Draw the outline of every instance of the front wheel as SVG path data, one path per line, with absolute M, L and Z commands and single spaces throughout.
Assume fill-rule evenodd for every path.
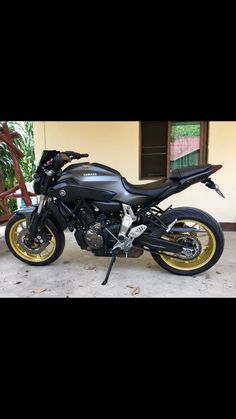
M 26 220 L 24 216 L 19 214 L 14 214 L 10 219 L 7 224 L 5 232 L 5 239 L 8 247 L 12 254 L 20 260 L 28 264 L 28 265 L 39 266 L 47 265 L 53 262 L 60 257 L 64 249 L 65 243 L 65 237 L 63 232 L 58 230 L 51 220 L 48 219 L 39 240 L 36 238 L 32 246 L 27 246 L 27 239 L 29 235 L 29 232 L 26 225 Z
M 155 261 L 163 268 L 175 274 L 192 276 L 205 271 L 214 266 L 219 259 L 224 249 L 224 237 L 223 232 L 220 226 L 214 218 L 208 214 L 200 210 L 192 208 L 185 207 L 171 210 L 162 216 L 161 220 L 167 225 L 177 219 L 177 221 L 174 227 L 185 228 L 194 228 L 195 232 L 185 232 L 166 233 L 161 237 L 164 239 L 173 241 L 186 246 L 191 245 L 193 249 L 192 251 L 177 255 L 164 253 L 151 253 Z

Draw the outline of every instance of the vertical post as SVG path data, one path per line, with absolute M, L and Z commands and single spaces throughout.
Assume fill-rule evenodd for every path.
M 30 200 L 30 195 L 27 190 L 23 175 L 20 166 L 19 162 L 19 158 L 24 157 L 24 154 L 14 145 L 13 140 L 21 136 L 16 132 L 10 132 L 7 123 L 3 123 L 0 127 L 0 141 L 5 143 L 8 147 L 10 151 L 13 161 L 15 171 L 15 175 L 18 182 L 19 182 L 19 186 L 21 190 L 21 196 L 27 207 L 32 204 L 31 198 Z M 6 191 L 3 196 L 4 185 L 3 184 L 2 174 L 0 172 L 0 198 L 2 202 L 2 207 L 4 211 L 4 215 L 0 217 L 0 222 L 5 222 L 10 218 L 11 214 L 7 204 L 8 194 L 10 197 L 12 190 Z M 1 199 L 1 194 L 3 195 Z

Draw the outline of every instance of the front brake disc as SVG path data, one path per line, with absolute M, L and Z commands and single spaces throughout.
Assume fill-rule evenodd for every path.
M 40 243 L 40 242 L 35 240 L 33 246 L 35 247 L 31 247 L 27 246 L 27 244 L 26 239 L 29 234 L 29 233 L 28 229 L 24 229 L 19 233 L 18 237 L 18 241 L 22 249 L 28 253 L 29 254 L 34 254 L 32 255 L 39 254 L 47 247 L 49 243 L 46 241 L 42 242 L 44 243 Z M 42 238 L 44 239 L 44 237 L 42 234 Z

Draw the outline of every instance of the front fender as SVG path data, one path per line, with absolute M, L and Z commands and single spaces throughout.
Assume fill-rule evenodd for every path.
M 50 202 L 48 205 L 44 210 L 48 212 L 48 217 L 54 224 L 58 229 L 62 231 L 66 230 L 67 226 L 65 219 L 61 213 L 58 208 L 54 203 Z M 15 211 L 15 213 L 22 215 L 26 218 L 27 227 L 29 227 L 32 220 L 32 215 L 37 211 L 38 205 L 32 205 L 34 206 L 25 207 Z
M 31 220 L 32 214 L 37 210 L 38 206 L 39 205 L 33 205 L 35 206 L 24 207 L 15 211 L 16 214 L 24 215 L 25 219 L 26 219 L 27 227 L 29 227 Z

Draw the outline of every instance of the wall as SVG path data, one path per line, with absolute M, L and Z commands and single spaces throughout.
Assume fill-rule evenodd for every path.
M 108 122 L 34 122 L 35 141 L 36 149 L 36 160 L 38 161 L 43 149 L 47 149 L 72 150 L 84 153 L 90 153 L 89 161 L 98 162 L 111 166 L 118 170 L 132 183 L 145 183 L 148 181 L 139 181 L 138 177 L 139 169 L 139 122 Z M 175 207 L 185 205 L 201 208 L 210 213 L 220 222 L 236 222 L 236 189 L 234 177 L 234 172 L 236 149 L 236 122 L 210 122 L 209 141 L 209 153 L 208 162 L 214 164 L 223 164 L 223 168 L 213 176 L 213 180 L 218 183 L 226 198 L 224 201 L 216 192 L 210 190 L 201 184 L 195 185 L 179 194 L 172 197 L 163 202 L 160 206 L 164 208 L 172 203 Z
M 89 160 L 95 162 L 99 162 L 115 168 L 121 172 L 125 177 L 129 177 L 131 182 L 137 182 L 138 164 L 138 144 L 139 126 L 137 122 L 47 122 L 43 123 L 39 122 L 34 122 L 36 150 L 36 159 L 39 160 L 43 148 L 65 150 L 71 150 L 89 154 Z

